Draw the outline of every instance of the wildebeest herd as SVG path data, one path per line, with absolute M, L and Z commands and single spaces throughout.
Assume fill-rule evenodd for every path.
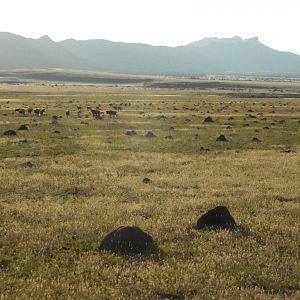
M 17 112 L 21 115 L 25 115 L 26 113 L 31 114 L 32 112 L 36 115 L 38 116 L 42 116 L 46 114 L 46 109 L 44 108 L 17 108 L 16 107 L 15 112 Z M 90 111 L 92 116 L 97 120 L 103 119 L 104 113 L 100 111 L 100 106 L 96 106 L 96 108 L 95 109 L 91 108 L 93 107 L 87 106 L 87 110 Z M 106 110 L 108 111 L 104 112 L 111 117 L 117 117 L 117 111 L 115 110 Z M 81 106 L 77 106 L 77 116 L 81 117 L 80 116 L 82 112 L 82 108 Z M 66 110 L 65 114 L 68 118 L 71 115 L 70 110 Z M 122 106 L 117 106 L 118 110 L 122 109 Z

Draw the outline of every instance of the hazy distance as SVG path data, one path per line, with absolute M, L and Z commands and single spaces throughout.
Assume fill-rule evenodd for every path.
M 298 15 L 300 10 L 300 0 L 294 0 L 250 0 L 208 0 L 204 1 L 194 0 L 166 0 L 162 1 L 154 0 L 150 1 L 138 0 L 83 0 L 70 1 L 64 0 L 29 0 L 25 1 L 19 0 L 1 1 L 0 7 L 1 11 L 0 32 L 12 32 L 27 37 L 38 38 L 47 33 L 53 40 L 58 41 L 70 38 L 81 39 L 104 39 L 121 42 L 136 42 L 156 45 L 177 46 L 199 40 L 205 37 L 227 37 L 240 36 L 244 38 L 259 36 L 261 42 L 275 49 L 300 54 L 300 44 L 299 33 L 300 23 Z

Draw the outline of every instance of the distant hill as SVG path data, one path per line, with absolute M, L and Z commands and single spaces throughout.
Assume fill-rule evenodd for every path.
M 222 39 L 216 38 L 206 38 L 184 46 L 175 47 L 155 46 L 131 43 L 121 43 L 104 40 L 77 40 L 71 39 L 59 42 L 52 41 L 47 35 L 37 39 L 25 38 L 14 34 L 1 32 L 0 37 L 0 69 L 35 68 L 59 68 L 111 72 L 151 74 L 187 74 L 218 73 L 233 73 L 244 74 L 248 73 L 261 74 L 300 74 L 300 56 L 292 53 L 278 51 L 270 48 L 259 42 L 258 38 L 244 39 L 238 37 Z

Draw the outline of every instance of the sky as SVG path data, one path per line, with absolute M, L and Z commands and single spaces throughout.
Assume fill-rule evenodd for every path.
M 150 0 L 39 0 L 0 0 L 0 31 L 9 32 L 27 37 L 38 38 L 44 35 L 49 35 L 54 41 L 58 41 L 70 38 L 81 39 L 105 39 L 113 41 L 146 43 L 153 45 L 180 46 L 207 37 L 228 37 L 239 36 L 243 38 L 258 37 L 261 42 L 275 49 L 300 54 L 300 0 Z

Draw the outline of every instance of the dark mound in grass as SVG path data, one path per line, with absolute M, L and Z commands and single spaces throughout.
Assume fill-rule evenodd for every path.
M 257 139 L 259 138 L 254 137 L 252 140 L 253 143 L 261 143 L 261 140 Z
M 204 120 L 204 123 L 211 123 L 215 121 L 211 118 L 213 117 L 208 116 L 210 117 L 206 117 Z
M 20 125 L 20 128 L 19 126 L 18 130 L 22 130 L 27 131 L 29 130 L 27 126 L 25 125 Z
M 21 163 L 21 167 L 26 168 L 32 168 L 33 166 L 33 164 L 29 161 L 27 162 L 26 162 L 22 164 Z
M 296 153 L 296 151 L 292 149 L 284 149 L 280 150 L 280 153 Z
M 225 136 L 224 135 L 220 135 L 216 140 L 216 141 L 227 142 L 227 140 Z
M 137 135 L 137 132 L 133 130 L 129 130 L 131 131 L 127 131 L 126 134 L 126 135 L 130 136 L 134 136 Z
M 207 152 L 211 150 L 208 148 L 204 148 L 206 147 L 201 146 L 199 150 L 202 151 Z
M 151 182 L 152 181 L 148 178 L 144 178 L 143 181 L 144 184 L 150 184 Z
M 146 133 L 148 134 L 144 135 L 149 138 L 153 138 L 157 136 L 152 132 L 150 131 Z
M 172 140 L 173 140 L 173 136 L 169 135 L 165 137 L 165 139 Z
M 234 219 L 231 215 L 228 209 L 224 206 L 218 206 L 211 210 L 210 210 L 198 219 L 196 228 L 199 229 L 233 229 L 236 225 L 236 223 Z
M 9 270 L 8 269 L 8 265 L 9 261 L 5 259 L 1 259 L 3 260 L 0 260 L 0 270 L 5 271 Z
M 158 293 L 154 299 L 161 300 L 183 300 L 185 299 L 184 295 L 179 294 L 159 293 L 159 295 Z
M 16 136 L 17 135 L 16 131 L 12 130 L 8 130 L 3 133 L 5 136 Z
M 143 231 L 138 227 L 124 226 L 126 227 L 120 227 L 107 235 L 103 240 L 98 250 L 110 252 L 118 254 L 129 255 L 148 255 L 152 254 L 157 253 L 158 249 L 152 237 L 148 234 Z

